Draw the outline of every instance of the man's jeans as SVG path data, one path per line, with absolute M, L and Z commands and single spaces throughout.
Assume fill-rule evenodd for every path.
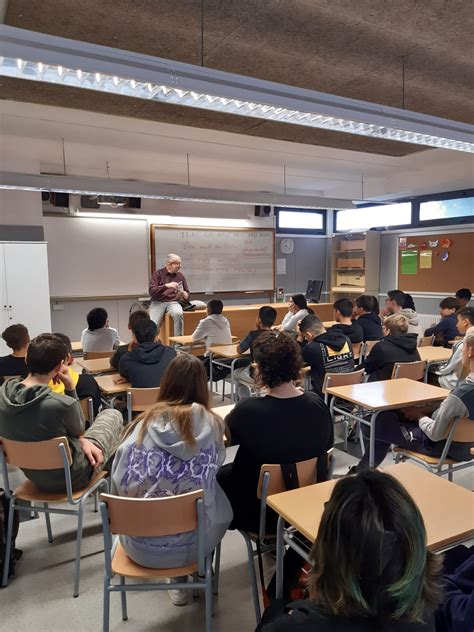
M 173 335 L 175 336 L 179 336 L 183 335 L 184 325 L 183 311 L 181 306 L 177 301 L 169 302 L 164 302 L 152 301 L 150 308 L 150 317 L 157 325 L 159 334 L 162 322 L 162 321 L 166 312 L 168 312 L 173 319 L 174 330 Z

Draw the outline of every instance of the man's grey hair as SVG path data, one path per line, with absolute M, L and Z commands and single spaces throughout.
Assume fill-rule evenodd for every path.
M 181 262 L 181 260 L 180 256 L 174 253 L 169 253 L 166 258 L 166 264 L 167 264 L 174 260 L 179 259 Z

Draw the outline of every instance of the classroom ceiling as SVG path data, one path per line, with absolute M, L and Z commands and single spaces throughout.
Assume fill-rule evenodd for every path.
M 176 60 L 296 86 L 406 109 L 474 124 L 474 101 L 472 91 L 474 83 L 474 13 L 472 0 L 427 3 L 410 0 L 391 2 L 331 0 L 138 0 L 9 0 L 4 22 L 12 26 Z M 1 98 L 91 111 L 307 144 L 366 152 L 397 157 L 423 150 L 418 146 L 230 115 L 59 86 L 2 78 Z

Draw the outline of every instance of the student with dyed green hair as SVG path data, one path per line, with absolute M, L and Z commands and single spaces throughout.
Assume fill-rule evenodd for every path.
M 338 481 L 324 510 L 317 537 L 310 555 L 313 567 L 309 582 L 309 599 L 287 605 L 287 613 L 267 623 L 269 610 L 263 618 L 261 632 L 434 632 L 434 611 L 442 598 L 438 576 L 441 560 L 426 549 L 426 533 L 422 517 L 412 498 L 403 486 L 390 475 L 377 471 L 364 471 L 355 476 L 349 476 Z

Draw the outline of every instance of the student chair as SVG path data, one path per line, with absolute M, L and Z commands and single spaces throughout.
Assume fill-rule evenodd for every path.
M 325 402 L 329 407 L 333 423 L 337 423 L 334 411 L 342 415 L 342 420 L 344 431 L 344 450 L 347 451 L 348 436 L 350 429 L 350 421 L 346 414 L 347 411 L 341 402 L 336 408 L 337 398 L 333 397 L 329 400 L 330 396 L 327 390 L 330 387 L 344 386 L 358 384 L 364 382 L 366 376 L 364 370 L 362 369 L 356 371 L 345 373 L 326 373 L 322 388 Z M 354 407 L 351 403 L 349 413 Z
M 361 342 L 357 342 L 359 343 L 352 343 L 353 354 L 354 358 L 356 361 L 360 360 L 362 352 L 363 343 Z
M 418 347 L 433 346 L 435 338 L 435 337 L 436 336 L 433 335 L 429 336 L 424 336 L 420 338 L 418 345 Z
M 427 361 L 414 361 L 416 362 L 400 363 L 395 363 L 393 367 L 391 378 L 392 379 L 408 378 L 416 381 L 420 381 L 424 380 L 425 375 L 427 367 Z
M 126 591 L 170 590 L 170 584 L 165 583 L 166 578 L 193 575 L 193 582 L 172 584 L 171 588 L 182 590 L 205 590 L 206 632 L 211 632 L 212 610 L 212 593 L 217 594 L 220 556 L 220 544 L 216 551 L 214 582 L 212 575 L 212 553 L 206 557 L 204 550 L 204 490 L 198 490 L 177 496 L 146 499 L 128 498 L 104 494 L 100 494 L 100 507 L 103 529 L 105 565 L 104 569 L 103 616 L 103 632 L 109 632 L 110 602 L 110 593 L 120 591 L 123 621 L 128 620 L 126 597 Z M 163 568 L 159 569 L 144 567 L 132 561 L 127 555 L 118 538 L 112 541 L 112 534 L 140 537 L 157 537 L 196 532 L 198 548 L 198 560 L 190 565 L 174 568 Z M 143 581 L 140 583 L 126 583 L 126 578 Z M 113 580 L 118 576 L 118 583 Z
M 25 442 L 14 441 L 2 438 L 0 448 L 0 462 L 2 470 L 5 494 L 9 502 L 9 514 L 6 539 L 5 559 L 9 560 L 14 511 L 32 512 L 30 506 L 21 505 L 18 501 L 27 501 L 35 504 L 34 511 L 45 514 L 48 542 L 52 544 L 53 538 L 50 517 L 50 513 L 74 515 L 78 518 L 76 541 L 76 552 L 74 572 L 74 584 L 73 597 L 79 597 L 79 586 L 83 517 L 83 513 L 85 502 L 91 495 L 101 490 L 108 491 L 108 484 L 106 480 L 107 472 L 103 471 L 96 475 L 85 488 L 78 491 L 72 491 L 70 469 L 72 459 L 67 437 L 59 437 L 47 441 Z M 15 467 L 34 470 L 51 470 L 64 469 L 66 493 L 52 493 L 40 491 L 30 480 L 21 483 L 11 494 L 9 481 L 7 464 Z M 8 563 L 3 570 L 2 586 L 6 586 L 8 581 Z M 71 505 L 72 509 L 49 507 L 50 503 Z
M 361 363 L 369 356 L 372 349 L 379 341 L 380 340 L 373 340 L 371 341 L 367 341 L 363 343 L 363 346 L 360 354 L 359 363 Z
M 133 413 L 138 412 L 143 412 L 149 409 L 157 402 L 160 389 L 159 387 L 154 387 L 152 388 L 130 388 L 127 392 L 127 398 L 126 402 L 128 415 L 128 423 L 132 422 Z
M 88 352 L 84 352 L 83 357 L 84 360 L 91 360 L 96 359 L 109 358 L 113 355 L 114 351 L 104 352 L 94 352 L 90 351 Z
M 84 417 L 85 421 L 92 425 L 94 420 L 93 401 L 91 397 L 87 397 L 89 398 L 84 398 L 79 401 Z
M 258 561 L 259 573 L 262 593 L 265 587 L 262 554 L 275 549 L 275 534 L 266 535 L 266 501 L 268 496 L 286 491 L 285 482 L 283 476 L 281 464 L 265 464 L 261 466 L 259 481 L 257 488 L 257 496 L 260 500 L 260 520 L 258 534 L 238 529 L 244 539 L 247 547 L 248 561 L 253 600 L 257 625 L 261 622 L 261 613 L 258 592 L 258 588 L 254 562 L 255 556 Z M 317 465 L 317 458 L 295 463 L 297 476 L 295 487 L 303 487 L 316 483 Z
M 446 435 L 446 441 L 442 453 L 439 457 L 434 457 L 402 448 L 396 447 L 393 449 L 396 456 L 395 461 L 396 463 L 407 460 L 413 460 L 427 468 L 431 473 L 441 476 L 448 474 L 449 481 L 453 481 L 453 472 L 466 468 L 474 466 L 474 448 L 470 448 L 471 460 L 463 462 L 448 457 L 449 450 L 452 442 L 474 444 L 474 420 L 466 418 L 457 417 L 452 420 L 448 428 Z M 442 468 L 446 465 L 446 469 Z

